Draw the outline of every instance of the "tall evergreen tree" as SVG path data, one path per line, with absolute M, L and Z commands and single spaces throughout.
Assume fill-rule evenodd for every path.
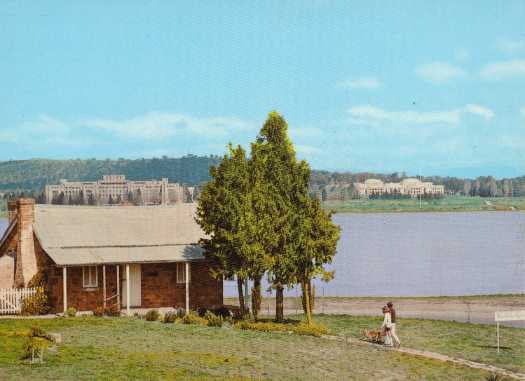
M 294 229 L 298 224 L 297 220 L 300 216 L 298 208 L 309 198 L 308 191 L 308 183 L 310 171 L 306 163 L 297 161 L 295 152 L 287 133 L 287 124 L 283 117 L 276 112 L 271 112 L 268 117 L 255 142 L 252 146 L 251 157 L 253 182 L 255 192 L 260 198 L 260 202 L 256 204 L 257 225 L 261 232 L 260 242 L 266 252 L 270 255 L 271 259 L 268 270 L 268 278 L 276 293 L 276 320 L 282 322 L 284 309 L 284 288 L 293 284 L 296 278 L 296 271 L 294 259 L 296 252 L 296 244 L 294 240 Z
M 305 199 L 303 204 L 300 209 L 301 217 L 296 220 L 300 223 L 294 230 L 295 235 L 294 240 L 297 245 L 297 249 L 295 259 L 295 264 L 297 280 L 301 285 L 303 296 L 303 307 L 309 324 L 312 320 L 313 292 L 312 294 L 311 280 L 316 276 L 321 276 L 323 280 L 330 280 L 333 276 L 333 272 L 327 272 L 323 265 L 331 263 L 336 252 L 336 248 L 340 235 L 340 228 L 331 221 L 331 213 L 326 213 L 322 208 L 318 199 Z
M 246 231 L 241 225 L 241 221 L 247 213 L 249 187 L 248 164 L 245 152 L 239 145 L 234 149 L 230 144 L 229 154 L 225 155 L 219 165 L 210 167 L 211 180 L 206 184 L 199 199 L 197 221 L 209 238 L 202 239 L 201 243 L 205 250 L 205 255 L 213 261 L 215 271 L 217 276 L 227 277 L 236 276 L 241 311 L 243 315 L 247 312 L 244 301 L 243 285 L 252 274 L 245 255 L 250 244 Z

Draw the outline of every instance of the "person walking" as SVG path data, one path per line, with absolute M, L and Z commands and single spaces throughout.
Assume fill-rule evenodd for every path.
M 401 343 L 396 333 L 396 311 L 392 302 L 387 302 L 387 306 L 390 312 L 391 318 L 391 331 L 390 329 L 391 338 L 393 341 L 393 345 L 399 348 L 401 344 Z
M 387 346 L 391 347 L 393 346 L 392 342 L 391 331 L 391 315 L 388 307 L 384 306 L 382 310 L 384 317 L 383 324 L 382 322 L 381 328 L 383 332 L 384 338 L 384 345 Z

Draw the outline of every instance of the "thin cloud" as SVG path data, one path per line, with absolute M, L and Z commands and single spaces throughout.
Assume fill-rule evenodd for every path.
M 360 89 L 373 90 L 382 87 L 382 84 L 380 80 L 374 77 L 359 77 L 361 78 L 356 78 L 343 81 L 338 84 L 338 88 L 355 89 Z
M 180 134 L 189 133 L 201 136 L 225 136 L 233 130 L 237 131 L 252 128 L 251 124 L 234 117 L 222 117 L 200 118 L 178 113 L 164 113 L 152 112 L 147 114 L 124 120 L 102 119 L 86 119 L 79 122 L 86 127 L 99 129 L 125 137 L 137 139 L 160 140 Z
M 483 79 L 496 81 L 497 80 L 502 80 L 518 78 L 525 78 L 525 60 L 518 59 L 496 62 L 485 65 L 480 71 L 480 75 Z
M 510 54 L 516 54 L 520 53 L 525 52 L 525 40 L 515 40 L 503 39 L 505 40 L 500 40 L 497 45 L 500 50 L 505 53 Z
M 491 120 L 494 116 L 494 112 L 486 107 L 474 104 L 470 104 L 460 108 L 442 111 L 429 111 L 425 112 L 411 111 L 389 111 L 376 106 L 366 105 L 351 107 L 348 111 L 354 122 L 374 123 L 381 122 L 396 122 L 408 124 L 434 124 L 438 123 L 445 124 L 454 125 L 459 123 L 463 115 L 469 114 L 481 117 L 486 120 Z
M 449 83 L 453 80 L 465 77 L 467 74 L 464 70 L 447 62 L 436 61 L 426 64 L 420 66 L 415 69 L 415 74 L 420 78 L 426 81 L 436 85 L 441 85 Z

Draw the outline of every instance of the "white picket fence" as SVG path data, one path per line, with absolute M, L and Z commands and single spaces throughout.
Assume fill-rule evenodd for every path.
M 22 288 L 0 289 L 0 315 L 5 314 L 17 314 L 21 313 L 23 301 L 26 298 L 36 294 L 39 289 L 37 286 L 33 288 Z

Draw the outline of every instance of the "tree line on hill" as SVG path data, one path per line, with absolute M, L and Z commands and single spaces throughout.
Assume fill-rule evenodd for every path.
M 421 176 L 421 181 L 427 181 L 439 185 L 444 185 L 446 194 L 451 195 L 455 195 L 487 197 L 525 197 L 525 176 L 511 178 L 497 179 L 492 176 L 481 176 L 473 179 L 452 177 L 430 176 Z M 365 172 L 361 173 L 357 173 L 345 172 L 341 173 L 325 171 L 313 171 L 310 186 L 311 192 L 316 192 L 323 200 L 346 200 L 360 197 L 353 184 L 357 182 L 361 183 L 368 179 L 379 179 L 385 182 L 398 182 L 410 177 L 405 173 L 382 174 Z
M 73 181 L 95 181 L 109 174 L 122 174 L 131 180 L 142 180 L 167 178 L 171 181 L 198 187 L 210 180 L 209 167 L 219 163 L 220 157 L 212 155 L 208 156 L 187 155 L 179 158 L 163 157 L 155 158 L 104 160 L 90 159 L 60 160 L 36 159 L 0 162 L 0 197 L 17 196 L 21 194 L 39 196 L 46 184 L 57 184 L 61 178 Z M 492 197 L 506 196 L 511 197 L 525 196 L 525 176 L 511 178 L 497 179 L 491 176 L 481 176 L 473 179 L 453 177 L 423 176 L 421 181 L 430 181 L 436 184 L 444 185 L 446 193 L 471 196 Z M 310 192 L 316 193 L 324 199 L 348 199 L 357 197 L 352 184 L 356 182 L 363 182 L 367 179 L 376 178 L 386 182 L 398 182 L 410 176 L 403 172 L 388 174 L 373 173 L 333 172 L 313 169 L 310 181 Z

